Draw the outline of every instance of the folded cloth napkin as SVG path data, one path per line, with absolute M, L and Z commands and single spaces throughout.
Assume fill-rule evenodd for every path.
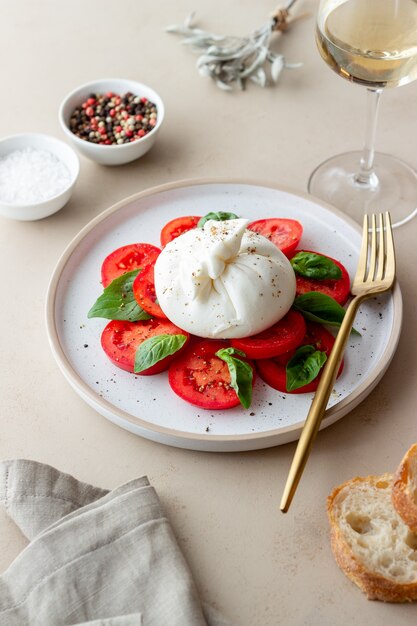
M 191 574 L 178 546 L 169 523 L 162 511 L 158 496 L 146 477 L 141 477 L 111 491 L 107 491 L 82 482 L 47 465 L 28 460 L 0 461 L 0 501 L 30 542 L 0 578 L 0 626 L 69 626 L 77 624 L 98 626 L 232 626 L 218 612 L 200 602 Z

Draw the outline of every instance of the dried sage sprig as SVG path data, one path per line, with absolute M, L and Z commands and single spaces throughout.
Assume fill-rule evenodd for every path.
M 194 13 L 186 19 L 184 26 L 171 26 L 166 29 L 167 32 L 178 34 L 184 37 L 181 43 L 189 46 L 200 55 L 197 61 L 197 68 L 201 76 L 207 76 L 213 79 L 219 88 L 232 91 L 234 83 L 242 89 L 245 89 L 246 81 L 250 80 L 259 86 L 264 87 L 271 83 L 277 83 L 284 68 L 291 68 L 301 67 L 300 63 L 291 64 L 287 63 L 283 55 L 270 50 L 271 37 L 276 32 L 282 32 L 287 29 L 289 10 L 296 0 L 290 0 L 286 7 L 277 11 L 266 24 L 247 37 L 222 36 L 207 32 L 198 28 L 193 25 Z

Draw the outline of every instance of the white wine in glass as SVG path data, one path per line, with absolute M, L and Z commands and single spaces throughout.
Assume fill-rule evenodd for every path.
M 348 152 L 328 159 L 315 170 L 309 179 L 309 191 L 339 208 L 361 223 L 364 212 L 390 211 L 394 224 L 399 225 L 408 221 L 417 214 L 417 175 L 411 167 L 393 156 L 374 152 L 374 145 L 379 98 L 384 88 L 404 85 L 417 78 L 417 0 L 321 0 L 317 20 L 317 44 L 321 55 L 328 65 L 343 78 L 366 87 L 368 91 L 368 109 L 365 142 L 363 151 Z

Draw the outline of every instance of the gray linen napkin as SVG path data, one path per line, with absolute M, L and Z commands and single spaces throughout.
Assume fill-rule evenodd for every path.
M 53 626 L 82 624 L 92 626 L 232 626 L 218 612 L 200 602 L 191 574 L 178 546 L 168 521 L 162 511 L 158 496 L 146 477 L 141 477 L 111 491 L 107 491 L 82 482 L 47 465 L 28 460 L 0 461 L 0 502 L 30 542 L 0 578 L 0 626 Z

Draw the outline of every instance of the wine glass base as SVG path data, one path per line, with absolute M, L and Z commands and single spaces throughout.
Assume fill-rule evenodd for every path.
M 410 166 L 395 157 L 380 153 L 375 153 L 374 170 L 376 177 L 376 185 L 366 185 L 356 182 L 356 176 L 360 170 L 361 151 L 354 151 L 341 154 L 330 158 L 316 168 L 310 177 L 308 184 L 308 191 L 313 195 L 333 205 L 344 212 L 358 222 L 362 223 L 364 214 L 385 211 L 389 211 L 394 227 L 404 224 L 417 215 L 417 174 Z

